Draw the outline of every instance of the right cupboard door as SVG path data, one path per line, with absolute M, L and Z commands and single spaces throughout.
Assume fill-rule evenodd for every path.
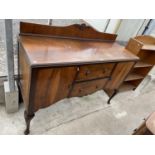
M 106 92 L 111 91 L 112 89 L 112 91 L 116 89 L 116 90 L 119 89 L 120 86 L 123 82 L 129 73 L 132 69 L 135 63 L 136 62 L 121 62 L 119 63 L 118 63 L 114 71 L 113 72 L 111 79 L 111 80 L 108 81 L 105 87 Z

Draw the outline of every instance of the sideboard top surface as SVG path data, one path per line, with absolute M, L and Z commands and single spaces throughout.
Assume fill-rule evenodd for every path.
M 64 64 L 71 65 L 69 64 L 76 65 L 80 64 L 99 63 L 109 62 L 124 61 L 133 61 L 133 60 L 137 61 L 139 59 L 138 58 L 123 47 L 115 42 L 105 42 L 101 41 L 83 40 L 74 39 L 58 38 L 35 36 L 27 36 L 21 35 L 19 39 L 25 51 L 32 66 L 57 65 L 66 65 Z

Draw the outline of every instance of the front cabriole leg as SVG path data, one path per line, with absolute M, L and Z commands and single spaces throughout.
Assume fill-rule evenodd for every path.
M 115 89 L 113 93 L 107 102 L 109 105 L 111 100 L 117 93 L 119 91 Z
M 25 135 L 28 135 L 30 132 L 30 123 L 33 118 L 35 115 L 36 114 L 33 114 L 29 115 L 26 110 L 24 113 L 24 116 L 26 124 L 26 128 L 24 132 Z

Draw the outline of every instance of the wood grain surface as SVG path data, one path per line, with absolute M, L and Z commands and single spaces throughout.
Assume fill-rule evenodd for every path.
M 39 65 L 41 66 L 45 66 L 52 65 L 50 66 L 59 65 L 76 65 L 82 63 L 87 63 L 85 64 L 94 63 L 116 62 L 118 61 L 129 61 L 138 60 L 138 58 L 123 47 L 116 43 L 102 42 L 83 41 L 77 40 L 55 38 L 37 37 L 31 36 L 20 36 L 20 42 L 22 42 L 22 44 L 32 65 L 35 66 Z
M 115 41 L 115 40 L 117 36 L 116 34 L 112 34 L 100 32 L 96 31 L 96 30 L 89 26 L 84 25 L 86 24 L 78 25 L 78 24 L 61 27 L 62 26 L 52 26 L 37 24 L 31 23 L 27 23 L 21 22 L 20 25 L 20 33 L 23 34 L 33 34 L 49 36 L 54 36 L 65 37 L 74 38 L 79 39 L 77 38 L 84 39 L 99 39 L 105 41 L 111 41 L 109 42 Z

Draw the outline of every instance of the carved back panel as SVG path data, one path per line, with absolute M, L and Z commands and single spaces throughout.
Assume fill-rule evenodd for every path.
M 112 34 L 99 32 L 94 29 L 91 27 L 84 24 L 80 25 L 77 24 L 63 27 L 53 26 L 44 25 L 28 23 L 21 22 L 20 25 L 20 33 L 23 34 L 43 35 L 48 36 L 59 36 L 67 38 L 78 39 L 89 39 L 105 41 L 111 41 L 111 42 L 115 41 L 115 40 L 117 36 L 116 34 Z

